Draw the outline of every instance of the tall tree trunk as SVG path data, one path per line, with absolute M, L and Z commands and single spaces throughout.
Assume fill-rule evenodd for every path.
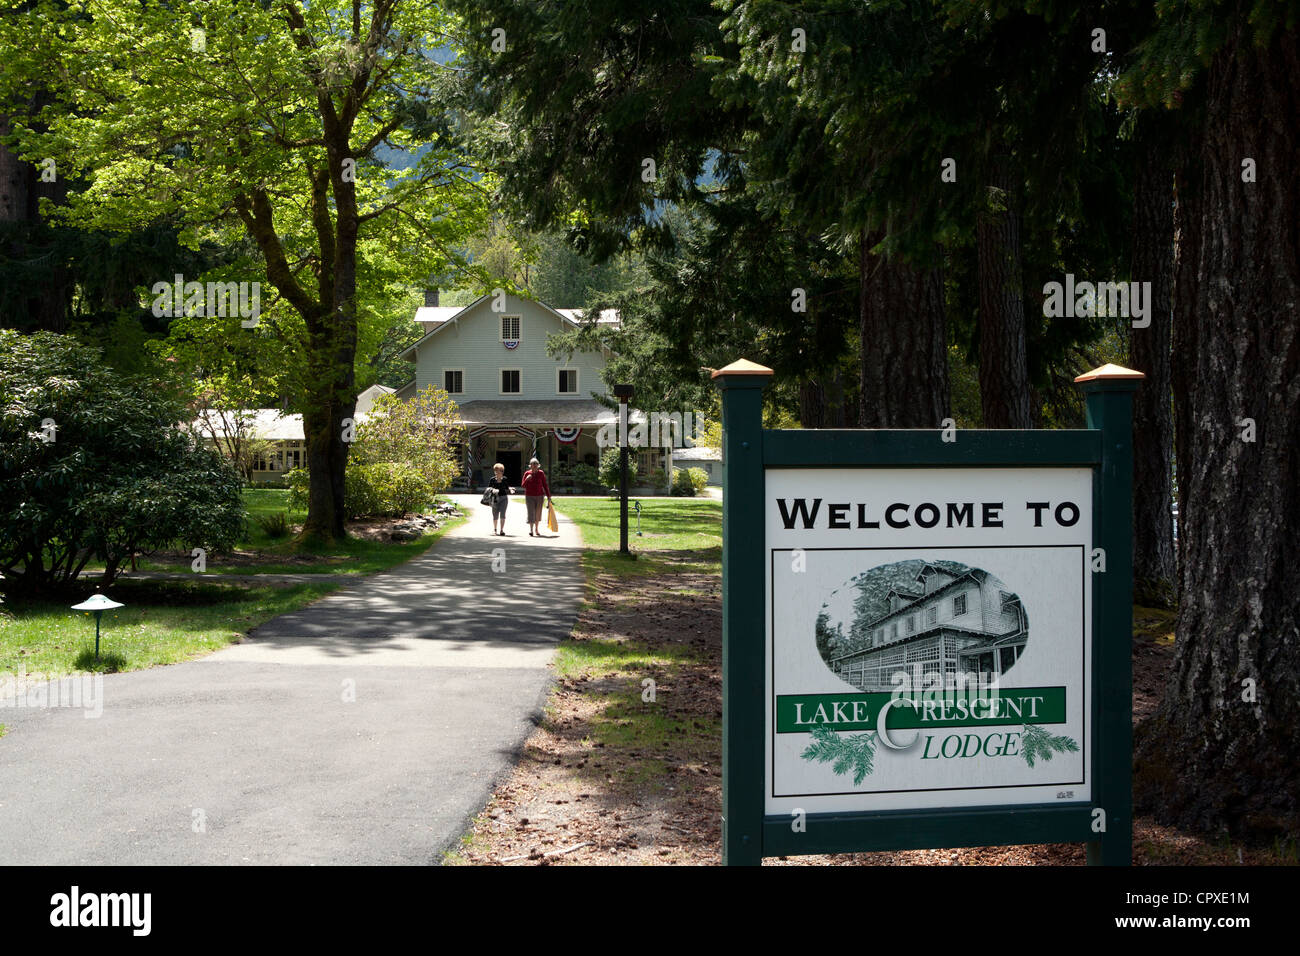
M 1278 35 L 1265 50 L 1254 44 L 1244 2 L 1227 19 L 1234 33 L 1208 67 L 1203 141 L 1185 191 L 1180 183 L 1174 329 L 1176 430 L 1180 516 L 1179 618 L 1173 671 L 1157 713 L 1139 729 L 1134 796 L 1161 821 L 1262 837 L 1295 832 L 1300 825 L 1300 567 L 1294 548 L 1300 537 L 1300 318 L 1300 192 L 1295 175 L 1300 152 L 1300 38 L 1294 28 Z M 1242 182 L 1245 159 L 1257 164 L 1257 182 Z M 1255 421 L 1254 442 L 1247 432 L 1246 418 Z
M 29 192 L 32 167 L 8 149 L 0 141 L 0 222 L 19 222 L 29 220 Z M 13 133 L 9 115 L 0 115 L 0 139 Z
M 827 428 L 832 409 L 828 408 L 828 399 L 826 386 L 818 379 L 806 379 L 799 384 L 799 407 L 800 427 L 810 429 Z
M 844 403 L 844 390 L 841 372 L 838 368 L 833 371 L 823 372 L 800 383 L 799 389 L 800 427 L 814 429 L 847 427 Z
M 1173 169 L 1169 148 L 1170 130 L 1158 125 L 1152 116 L 1139 117 L 1136 141 L 1138 153 L 1134 192 L 1131 264 L 1131 281 L 1151 283 L 1149 327 L 1129 329 L 1129 365 L 1147 376 L 1134 398 L 1133 441 L 1133 568 L 1135 601 L 1167 607 L 1172 603 L 1175 566 L 1173 547 L 1171 464 L 1173 436 L 1170 353 L 1174 256 Z
M 1028 376 L 1018 193 L 1021 184 L 1011 175 L 1009 158 L 997 155 L 990 166 L 986 204 L 977 215 L 976 233 L 979 268 L 979 377 L 984 427 L 1025 429 L 1034 427 Z
M 37 247 L 49 242 L 39 210 L 39 200 L 45 196 L 60 204 L 66 197 L 66 182 L 61 176 L 50 182 L 44 181 L 40 170 L 0 144 L 0 223 L 16 224 L 4 230 L 11 237 L 7 247 L 0 247 L 0 256 L 20 261 L 43 257 L 45 250 Z M 18 311 L 22 318 L 13 316 L 15 327 L 45 330 L 61 333 L 66 330 L 74 288 L 73 277 L 62 264 L 49 265 L 39 280 L 21 283 L 25 294 Z M 47 92 L 41 92 L 30 101 L 23 118 L 28 123 L 53 97 Z M 10 116 L 0 116 L 0 139 L 12 133 Z
M 874 255 L 869 251 L 878 240 L 864 237 L 860 253 L 860 363 L 859 428 L 939 428 L 949 413 L 946 324 L 941 271 L 937 268 L 917 270 L 895 258 Z

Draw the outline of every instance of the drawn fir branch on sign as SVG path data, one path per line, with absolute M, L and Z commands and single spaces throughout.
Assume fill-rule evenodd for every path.
M 1036 758 L 1040 757 L 1046 761 L 1050 761 L 1054 753 L 1078 752 L 1078 745 L 1071 737 L 1051 735 L 1040 726 L 1026 723 L 1022 741 L 1022 754 L 1030 768 L 1034 767 Z
M 851 768 L 854 772 L 854 784 L 858 785 L 872 772 L 875 745 L 874 732 L 842 737 L 829 727 L 823 725 L 812 728 L 811 733 L 813 740 L 801 754 L 803 759 L 825 763 L 833 761 L 833 770 L 837 775 L 847 773 Z

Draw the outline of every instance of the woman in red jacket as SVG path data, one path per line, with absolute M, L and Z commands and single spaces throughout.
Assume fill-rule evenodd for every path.
M 550 499 L 549 485 L 544 472 L 541 468 L 538 459 L 532 458 L 529 463 L 529 468 L 524 474 L 521 481 L 524 490 L 530 536 L 540 536 L 539 524 L 542 519 L 543 501 Z

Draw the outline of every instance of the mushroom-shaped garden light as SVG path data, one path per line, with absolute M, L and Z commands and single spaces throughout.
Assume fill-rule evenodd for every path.
M 124 606 L 123 604 L 114 601 L 97 592 L 85 601 L 71 608 L 75 610 L 91 611 L 95 614 L 96 626 L 96 639 L 95 656 L 98 661 L 100 654 L 100 625 L 102 613 L 107 610 Z

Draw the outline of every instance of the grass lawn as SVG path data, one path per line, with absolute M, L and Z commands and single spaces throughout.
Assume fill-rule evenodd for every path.
M 629 559 L 619 553 L 619 501 L 599 498 L 564 498 L 555 500 L 557 510 L 575 522 L 581 530 L 585 548 L 583 563 L 590 583 L 593 573 L 602 572 L 623 576 L 659 573 L 666 570 L 721 573 L 722 501 L 704 498 L 665 498 L 643 499 L 640 519 L 641 537 L 636 535 L 637 521 L 635 511 L 629 505 L 629 547 L 637 558 Z
M 206 583 L 201 582 L 124 580 L 110 587 L 108 595 L 126 606 L 103 613 L 101 632 L 101 660 L 94 660 L 94 615 L 70 610 L 71 601 L 22 601 L 16 598 L 8 600 L 0 617 L 0 672 L 26 671 L 55 677 L 79 671 L 125 671 L 187 660 L 236 642 L 254 627 L 275 616 L 298 609 L 339 587 L 328 583 L 286 586 Z
M 629 559 L 619 553 L 619 504 L 618 500 L 566 498 L 556 502 L 558 511 L 578 524 L 584 541 L 583 564 L 589 595 L 597 592 L 597 575 L 640 576 L 670 572 L 721 575 L 721 502 L 715 499 L 693 498 L 663 498 L 643 503 L 641 518 L 642 537 L 635 536 L 635 513 L 629 508 L 629 546 L 636 557 Z M 630 642 L 600 640 L 570 641 L 560 643 L 554 665 L 560 677 L 584 676 L 597 679 L 652 666 L 671 667 L 687 658 L 665 658 L 662 651 L 653 651 Z
M 287 513 L 289 525 L 303 522 L 306 513 L 289 509 L 287 489 L 245 488 L 243 494 L 248 514 L 245 536 L 236 546 L 240 552 L 258 552 L 257 562 L 233 561 L 217 554 L 208 554 L 207 571 L 246 574 L 279 573 L 369 574 L 398 565 L 424 552 L 442 532 L 466 519 L 454 520 L 412 542 L 398 543 L 368 540 L 354 537 L 341 544 L 331 544 L 320 548 L 296 545 L 291 536 L 273 539 L 262 528 L 256 518 L 282 512 Z M 148 558 L 136 562 L 140 571 L 191 571 L 191 558 Z
M 55 600 L 25 600 L 15 596 L 0 608 L 0 672 L 26 671 L 55 677 L 81 671 L 125 671 L 188 660 L 236 642 L 253 628 L 275 616 L 297 610 L 340 586 L 329 582 L 294 584 L 205 581 L 197 572 L 186 580 L 119 579 L 105 593 L 126 606 L 103 614 L 100 660 L 94 658 L 94 616 L 69 609 L 84 596 Z M 453 519 L 411 543 L 394 543 L 352 539 L 342 544 L 312 552 L 295 552 L 291 539 L 270 540 L 252 517 L 287 510 L 287 490 L 247 488 L 244 493 L 250 512 L 249 530 L 239 549 L 284 556 L 285 561 L 223 564 L 219 555 L 209 555 L 207 571 L 245 574 L 292 573 L 371 573 L 400 564 L 426 551 L 439 536 L 466 519 Z M 189 558 L 173 561 L 143 561 L 139 570 L 191 571 Z M 303 514 L 290 514 L 290 521 L 302 521 Z

